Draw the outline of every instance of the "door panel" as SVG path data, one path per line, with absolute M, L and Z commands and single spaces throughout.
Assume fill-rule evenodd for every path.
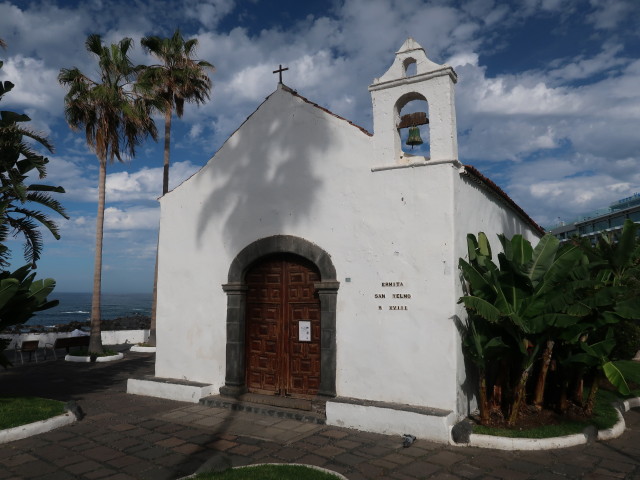
M 247 309 L 248 314 L 247 329 L 247 364 L 248 368 L 247 387 L 254 390 L 267 391 L 273 394 L 277 392 L 278 387 L 274 373 L 277 369 L 278 357 L 278 321 L 280 314 L 278 305 L 262 304 L 248 304 Z
M 300 395 L 315 395 L 318 391 L 320 380 L 320 309 L 318 304 L 290 304 L 290 311 L 291 325 L 289 339 L 289 384 L 287 388 L 288 393 Z M 311 342 L 299 342 L 298 324 L 302 320 L 311 322 Z
M 303 259 L 291 256 L 280 256 L 266 259 L 252 267 L 246 275 L 247 291 L 246 319 L 247 385 L 249 391 L 256 393 L 291 395 L 302 397 L 311 397 L 317 394 L 320 381 L 320 304 L 313 284 L 321 279 L 315 266 Z M 299 342 L 298 321 L 309 321 L 311 325 L 311 342 Z

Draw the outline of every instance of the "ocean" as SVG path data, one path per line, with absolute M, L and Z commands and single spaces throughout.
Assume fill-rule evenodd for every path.
M 91 301 L 92 293 L 58 293 L 54 291 L 48 298 L 51 300 L 58 299 L 60 303 L 56 307 L 37 313 L 24 324 L 27 325 L 39 325 L 48 326 L 65 324 L 77 321 L 86 321 L 90 319 Z M 122 294 L 103 293 L 101 304 L 101 318 L 106 320 L 136 315 L 150 316 L 152 304 L 152 293 Z

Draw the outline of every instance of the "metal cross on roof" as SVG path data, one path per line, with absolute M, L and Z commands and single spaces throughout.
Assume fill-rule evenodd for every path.
M 272 72 L 273 73 L 279 73 L 279 84 L 282 84 L 282 72 L 285 71 L 289 70 L 289 68 L 288 67 L 284 68 L 283 69 L 281 64 L 280 64 L 278 69 Z

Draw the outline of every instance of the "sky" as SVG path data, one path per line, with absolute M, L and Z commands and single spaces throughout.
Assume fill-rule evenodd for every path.
M 494 181 L 537 222 L 546 227 L 572 219 L 640 191 L 640 2 L 636 0 L 332 0 L 181 0 L 0 1 L 0 37 L 9 45 L 1 54 L 0 80 L 9 80 L 17 86 L 0 102 L 0 109 L 28 113 L 31 127 L 48 135 L 56 150 L 49 158 L 47 183 L 64 186 L 66 193 L 59 196 L 71 219 L 58 218 L 62 237 L 58 242 L 45 232 L 43 257 L 38 264 L 39 276 L 56 278 L 58 291 L 92 291 L 98 168 L 97 159 L 86 144 L 83 132 L 71 132 L 64 119 L 64 90 L 56 80 L 61 68 L 77 67 L 91 77 L 97 72 L 96 60 L 85 49 L 86 36 L 97 32 L 108 44 L 130 36 L 136 43 L 131 59 L 138 64 L 156 63 L 140 47 L 139 38 L 149 35 L 169 36 L 179 27 L 185 38 L 198 38 L 197 57 L 215 65 L 211 100 L 202 106 L 186 104 L 184 116 L 172 123 L 171 188 L 199 170 L 233 132 L 278 85 L 272 70 L 285 65 L 284 83 L 312 101 L 373 132 L 371 100 L 367 87 L 389 68 L 399 47 L 410 36 L 423 46 L 430 60 L 451 65 L 457 71 L 456 104 L 460 162 L 474 166 Z M 152 292 L 161 187 L 162 142 L 146 141 L 129 162 L 108 166 L 103 281 L 104 292 Z M 14 266 L 23 265 L 20 242 L 11 242 Z M 158 129 L 163 131 L 163 119 L 156 118 Z

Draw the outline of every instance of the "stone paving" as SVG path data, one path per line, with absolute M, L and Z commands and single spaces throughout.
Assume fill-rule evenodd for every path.
M 111 363 L 83 364 L 52 360 L 13 368 L 0 372 L 0 391 L 4 394 L 33 394 L 66 401 L 75 399 L 86 415 L 82 421 L 38 436 L 0 445 L 0 479 L 102 479 L 117 480 L 140 479 L 176 479 L 212 465 L 229 463 L 235 466 L 267 462 L 312 464 L 340 472 L 350 480 L 375 479 L 413 480 L 418 479 L 506 479 L 513 480 L 538 479 L 545 480 L 578 479 L 640 479 L 640 411 L 636 409 L 626 413 L 627 430 L 623 436 L 611 441 L 546 452 L 509 452 L 450 446 L 419 440 L 408 448 L 403 448 L 400 436 L 386 436 L 192 404 L 126 394 L 126 379 L 153 373 L 154 354 L 126 353 L 123 360 Z

